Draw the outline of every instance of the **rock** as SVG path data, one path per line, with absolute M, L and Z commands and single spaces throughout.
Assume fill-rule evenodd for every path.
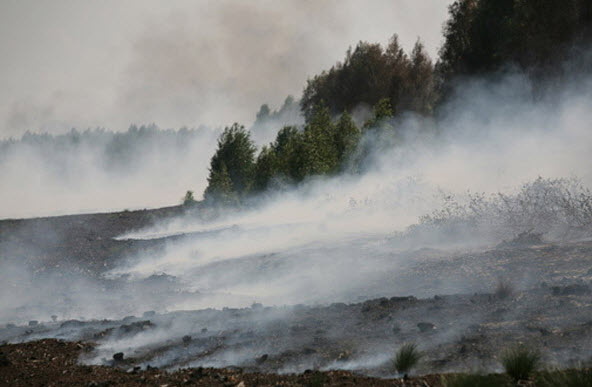
M 421 322 L 417 324 L 418 329 L 423 333 L 428 332 L 432 330 L 436 329 L 436 327 L 434 324 L 427 322 Z
M 199 367 L 193 371 L 190 375 L 191 379 L 201 379 L 204 375 L 203 368 L 201 367 Z
M 10 361 L 7 357 L 3 352 L 0 352 L 0 367 L 8 366 L 12 364 L 11 363 Z
M 36 320 L 31 320 L 28 322 L 28 326 L 33 327 L 33 326 L 37 326 L 38 325 L 38 321 Z
M 206 328 L 202 328 L 201 331 L 201 333 L 205 333 L 209 330 Z
M 58 317 L 57 315 L 51 315 L 51 318 L 53 322 L 56 322 Z
M 268 354 L 265 354 L 263 355 L 256 360 L 257 365 L 258 364 L 262 364 L 267 360 L 269 356 Z
M 579 295 L 583 295 L 588 294 L 592 291 L 589 286 L 581 284 L 572 284 L 574 285 L 558 286 L 553 286 L 551 289 L 553 295 L 556 296 Z
M 187 344 L 191 342 L 192 338 L 190 335 L 185 335 L 184 337 L 183 335 L 182 342 L 185 344 Z
M 85 324 L 81 321 L 77 320 L 67 320 L 60 325 L 60 328 L 71 328 L 83 326 Z
M 117 362 L 123 361 L 124 359 L 124 353 L 120 352 L 113 354 L 113 359 Z

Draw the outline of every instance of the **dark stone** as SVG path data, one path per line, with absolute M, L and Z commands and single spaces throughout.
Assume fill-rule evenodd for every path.
M 68 328 L 79 327 L 83 325 L 84 325 L 84 323 L 78 320 L 67 320 L 60 325 L 60 328 Z
M 262 364 L 267 360 L 269 356 L 268 354 L 265 354 L 263 355 L 256 360 L 257 365 L 258 364 Z
M 190 335 L 187 335 L 183 336 L 182 340 L 184 344 L 187 344 L 191 342 L 192 338 Z
M 116 362 L 123 361 L 124 359 L 124 353 L 120 352 L 113 354 L 113 358 Z
M 421 322 L 417 324 L 418 329 L 423 333 L 428 332 L 432 330 L 436 329 L 436 327 L 434 324 L 427 322 Z
M 36 320 L 32 320 L 28 322 L 28 326 L 33 327 L 33 326 L 37 326 L 38 325 L 38 321 Z
M 199 367 L 193 371 L 190 375 L 191 378 L 194 379 L 199 379 L 203 377 L 204 376 L 203 367 Z
M 3 352 L 0 352 L 0 367 L 8 366 L 12 364 L 11 363 L 10 361 L 7 357 Z

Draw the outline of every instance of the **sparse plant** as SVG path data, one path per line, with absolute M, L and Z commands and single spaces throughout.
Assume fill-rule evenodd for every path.
M 183 205 L 186 206 L 190 206 L 195 204 L 196 202 L 196 201 L 194 197 L 194 192 L 190 190 L 188 190 L 185 195 L 183 199 Z
M 557 371 L 553 372 L 543 373 L 536 378 L 537 386 L 546 387 L 553 387 L 557 386 L 568 387 L 587 387 L 592 386 L 592 369 L 571 369 L 569 370 Z
M 522 345 L 518 345 L 508 349 L 502 354 L 501 361 L 507 374 L 516 381 L 528 379 L 531 374 L 537 369 L 540 364 L 540 355 L 538 351 L 532 350 Z
M 417 348 L 417 345 L 412 343 L 406 343 L 400 347 L 396 354 L 392 362 L 392 368 L 400 373 L 407 373 L 418 364 L 423 355 Z
M 512 285 L 509 281 L 501 279 L 498 282 L 494 293 L 496 298 L 501 299 L 506 299 L 511 297 L 514 293 L 514 289 Z
M 441 382 L 444 387 L 499 387 L 510 386 L 511 384 L 505 375 L 493 374 L 489 375 L 469 374 L 458 374 L 454 375 L 447 375 L 442 377 Z

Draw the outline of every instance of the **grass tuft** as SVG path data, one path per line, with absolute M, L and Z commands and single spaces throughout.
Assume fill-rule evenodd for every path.
M 507 374 L 516 381 L 528 379 L 531 374 L 537 369 L 540 364 L 540 355 L 537 351 L 531 350 L 521 345 L 505 350 L 502 355 L 501 362 Z
M 423 354 L 418 350 L 416 345 L 411 343 L 407 343 L 402 346 L 397 352 L 393 360 L 392 365 L 394 369 L 400 373 L 408 373 L 411 369 L 415 367 L 423 356 Z
M 572 369 L 568 370 L 542 373 L 536 377 L 537 386 L 546 387 L 553 387 L 557 386 L 568 387 L 588 387 L 592 386 L 592 369 Z

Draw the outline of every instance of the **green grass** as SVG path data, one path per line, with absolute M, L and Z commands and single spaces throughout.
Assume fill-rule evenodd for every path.
M 394 369 L 400 373 L 408 373 L 411 369 L 415 367 L 423 356 L 422 352 L 419 352 L 416 345 L 411 343 L 407 343 L 402 346 L 397 352 L 394 357 L 392 365 Z
M 592 386 L 592 369 L 572 369 L 568 370 L 548 372 L 542 372 L 536 376 L 536 385 L 542 387 L 552 387 L 556 386 L 569 387 L 588 387 Z
M 454 375 L 447 375 L 442 377 L 441 382 L 443 387 L 501 387 L 512 386 L 511 382 L 506 375 L 493 374 L 489 375 L 469 374 L 458 374 Z
M 519 345 L 506 350 L 501 357 L 501 362 L 507 374 L 515 380 L 515 381 L 528 379 L 531 374 L 537 369 L 540 364 L 540 355 L 537 351 L 531 350 L 523 346 Z

